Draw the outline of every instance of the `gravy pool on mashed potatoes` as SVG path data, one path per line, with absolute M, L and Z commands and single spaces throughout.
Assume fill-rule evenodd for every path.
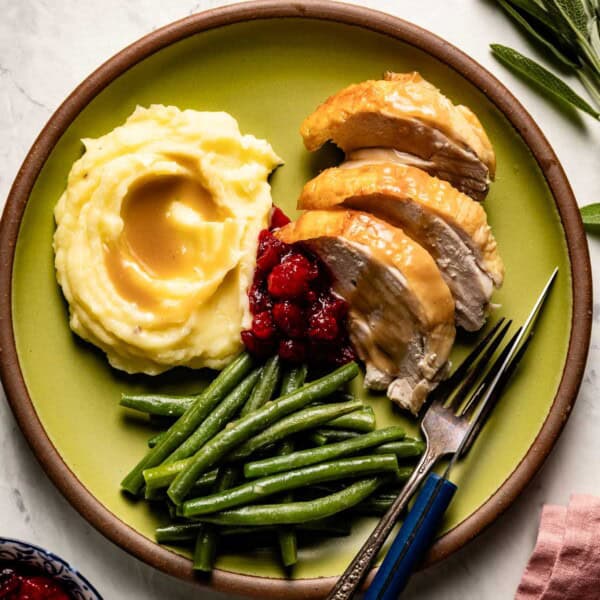
M 54 209 L 57 226 L 54 238 L 56 276 L 69 305 L 71 330 L 105 351 L 111 365 L 124 371 L 157 374 L 175 366 L 222 368 L 241 348 L 240 331 L 250 325 L 247 290 L 253 276 L 258 232 L 267 226 L 272 201 L 267 177 L 281 161 L 267 142 L 248 135 L 242 135 L 234 118 L 223 112 L 182 111 L 172 106 L 153 105 L 148 108 L 138 107 L 122 126 L 97 139 L 83 139 L 86 152 L 71 168 L 67 188 Z

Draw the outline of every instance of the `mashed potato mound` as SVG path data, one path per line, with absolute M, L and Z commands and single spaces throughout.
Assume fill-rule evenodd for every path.
M 254 270 L 258 232 L 267 225 L 272 202 L 267 177 L 281 161 L 267 142 L 248 135 L 242 135 L 234 118 L 223 112 L 182 111 L 172 106 L 154 105 L 148 108 L 138 107 L 122 126 L 97 139 L 84 139 L 85 153 L 72 167 L 66 188 L 55 209 L 56 228 L 54 243 L 57 278 L 69 305 L 71 330 L 103 350 L 112 366 L 130 373 L 157 374 L 176 366 L 223 368 L 241 349 L 240 332 L 250 324 L 247 290 Z

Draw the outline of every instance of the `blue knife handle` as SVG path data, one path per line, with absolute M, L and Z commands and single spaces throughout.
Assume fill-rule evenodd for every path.
M 363 600 L 396 600 L 406 585 L 412 573 L 429 548 L 444 514 L 453 497 L 457 487 L 451 482 L 432 472 L 426 480 L 391 547 L 365 595 Z

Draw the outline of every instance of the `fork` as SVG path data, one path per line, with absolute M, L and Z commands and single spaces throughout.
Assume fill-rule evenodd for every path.
M 519 327 L 491 365 L 490 361 L 505 337 L 512 323 L 502 318 L 458 367 L 450 378 L 439 387 L 422 419 L 421 426 L 427 445 L 425 452 L 407 483 L 329 594 L 326 600 L 347 600 L 352 598 L 397 521 L 421 483 L 427 478 L 421 492 L 365 596 L 365 600 L 389 600 L 397 598 L 434 536 L 441 519 L 457 488 L 447 477 L 454 463 L 466 454 L 474 442 L 496 403 L 502 389 L 512 374 L 527 349 L 531 336 L 530 332 L 559 270 L 555 269 L 541 292 L 523 326 Z M 442 477 L 430 472 L 439 460 L 447 455 L 452 457 Z

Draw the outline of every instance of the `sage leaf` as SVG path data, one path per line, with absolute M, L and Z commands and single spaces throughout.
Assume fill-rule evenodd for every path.
M 600 226 L 600 203 L 596 203 L 579 208 L 580 209 L 581 216 L 584 224 L 588 226 Z
M 550 17 L 547 11 L 542 8 L 535 0 L 509 0 L 513 6 L 527 13 L 548 28 L 557 33 L 560 33 L 560 29 L 558 29 L 555 22 Z
M 534 38 L 543 45 L 562 63 L 566 66 L 574 69 L 578 68 L 579 65 L 568 57 L 555 45 L 557 41 L 556 38 L 554 40 L 545 38 L 541 31 L 537 31 L 532 24 L 507 1 L 505 0 L 497 0 L 504 10 Z
M 508 47 L 498 44 L 491 44 L 491 48 L 493 53 L 497 58 L 546 90 L 556 97 L 574 106 L 600 120 L 600 112 L 597 111 L 565 83 L 545 68 L 533 60 L 526 57 L 517 51 Z
M 565 23 L 559 11 L 554 6 L 554 11 L 556 14 L 552 17 L 543 7 L 544 0 L 501 0 L 509 3 L 518 12 L 524 17 L 535 31 L 554 46 L 557 50 L 567 57 L 570 61 L 576 64 L 580 64 L 580 47 L 567 24 Z
M 555 28 L 559 31 L 569 40 L 573 30 L 566 19 L 564 14 L 556 4 L 555 0 L 541 0 L 549 16 L 549 18 L 554 24 Z
M 585 21 L 585 11 L 579 0 L 543 0 L 548 8 L 551 4 L 556 10 L 557 14 L 560 14 L 564 22 L 571 30 L 575 36 L 576 40 L 581 51 L 585 57 L 596 71 L 600 72 L 600 59 L 594 51 L 588 40 L 587 23 L 582 24 L 579 22 L 582 14 Z M 583 27 L 583 32 L 580 28 Z
M 588 34 L 588 18 L 585 7 L 581 0 L 554 0 L 555 3 L 564 15 L 570 26 L 578 31 L 586 37 Z

